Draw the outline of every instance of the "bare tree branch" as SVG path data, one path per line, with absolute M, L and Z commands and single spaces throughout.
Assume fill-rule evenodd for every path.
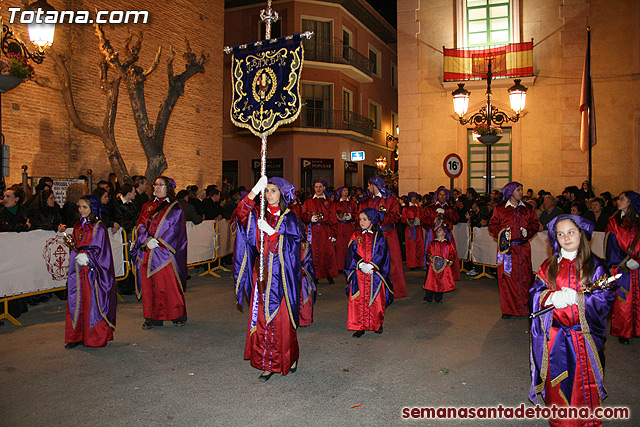
M 146 80 L 146 77 L 153 73 L 159 64 L 161 54 L 162 50 L 162 47 L 160 46 L 156 55 L 154 61 L 148 70 L 143 73 L 143 75 Z

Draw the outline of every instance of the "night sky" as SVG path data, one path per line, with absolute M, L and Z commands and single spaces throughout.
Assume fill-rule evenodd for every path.
M 396 22 L 397 18 L 397 0 L 365 0 L 376 10 L 395 28 L 397 26 Z

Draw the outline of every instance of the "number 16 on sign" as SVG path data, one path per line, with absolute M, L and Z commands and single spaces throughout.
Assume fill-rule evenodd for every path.
M 450 177 L 450 190 L 453 190 L 454 183 L 454 179 L 460 176 L 463 170 L 463 166 L 462 159 L 456 153 L 451 153 L 446 156 L 443 163 L 443 167 L 446 175 Z

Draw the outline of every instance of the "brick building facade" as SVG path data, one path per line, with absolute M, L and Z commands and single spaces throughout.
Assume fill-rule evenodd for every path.
M 126 24 L 105 25 L 104 30 L 114 49 L 121 51 L 129 32 L 135 35 L 141 30 L 144 34 L 138 65 L 148 70 L 158 50 L 162 46 L 161 63 L 145 83 L 146 104 L 151 123 L 155 124 L 159 108 L 167 92 L 168 83 L 166 61 L 170 54 L 170 45 L 175 49 L 174 74 L 184 71 L 182 55 L 186 49 L 185 36 L 189 41 L 193 50 L 197 55 L 203 50 L 211 55 L 204 74 L 197 74 L 186 82 L 184 94 L 178 101 L 171 116 L 165 138 L 164 152 L 169 166 L 166 174 L 175 178 L 179 188 L 192 184 L 204 185 L 221 181 L 222 135 L 222 47 L 224 20 L 224 0 L 154 2 L 138 1 L 68 1 L 48 0 L 58 10 L 110 10 L 149 10 L 149 22 L 145 24 Z M 27 82 L 2 95 L 2 129 L 11 151 L 10 174 L 6 179 L 8 185 L 21 181 L 21 165 L 27 165 L 31 176 L 75 177 L 92 168 L 94 181 L 106 178 L 111 170 L 101 138 L 78 131 L 69 119 L 61 94 L 32 82 Z M 107 100 L 100 90 L 99 67 L 101 56 L 94 28 L 88 24 L 57 24 L 53 49 L 59 52 L 72 51 L 70 63 L 73 90 L 79 115 L 88 123 L 101 125 Z M 115 132 L 118 145 L 130 174 L 145 174 L 146 159 L 137 134 L 126 85 L 121 82 Z M 52 61 L 45 58 L 43 64 L 34 66 L 40 77 L 56 78 Z M 2 16 L 4 24 L 9 24 L 8 7 L 23 7 L 19 0 L 3 1 Z M 29 43 L 25 24 L 10 24 L 16 34 Z

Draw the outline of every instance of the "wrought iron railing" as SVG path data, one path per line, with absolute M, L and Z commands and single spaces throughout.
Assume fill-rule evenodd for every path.
M 368 76 L 372 75 L 374 64 L 370 59 L 353 48 L 349 46 L 345 46 L 341 44 L 321 43 L 316 43 L 306 40 L 303 42 L 305 50 L 305 60 L 343 64 L 347 64 L 353 66 Z
M 306 128 L 345 130 L 353 131 L 372 138 L 374 124 L 372 120 L 363 116 L 357 114 L 350 111 L 309 108 L 303 106 L 301 113 L 301 127 Z

